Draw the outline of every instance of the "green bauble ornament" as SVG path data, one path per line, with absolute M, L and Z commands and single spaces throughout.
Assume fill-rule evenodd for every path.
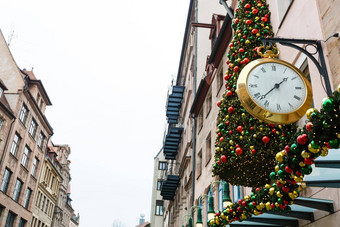
M 330 140 L 329 142 L 329 146 L 334 149 L 340 148 L 339 147 L 339 140 L 337 139 L 333 139 L 335 140 Z
M 301 168 L 301 172 L 306 175 L 310 175 L 308 174 L 312 173 L 312 167 L 309 165 L 304 166 L 306 167 Z
M 324 110 L 328 112 L 333 110 L 334 108 L 334 103 L 333 99 L 329 98 L 325 98 L 323 101 L 323 102 L 322 106 Z

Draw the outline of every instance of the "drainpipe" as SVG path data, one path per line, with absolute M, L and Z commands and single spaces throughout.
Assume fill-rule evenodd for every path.
M 0 170 L 1 170 L 3 162 L 4 157 L 8 146 L 9 138 L 11 134 L 13 129 L 13 125 L 16 119 L 17 118 L 14 118 L 11 123 L 10 128 L 5 144 L 4 148 L 0 161 Z
M 194 206 L 194 198 L 195 186 L 195 177 L 196 157 L 196 127 L 197 121 L 196 117 L 193 117 L 193 143 L 192 162 L 192 184 L 191 203 L 191 207 Z M 194 52 L 194 89 L 193 87 L 194 93 L 193 92 L 194 97 L 196 97 L 196 93 L 197 81 L 196 83 L 197 77 L 197 39 L 198 35 L 197 32 L 198 30 L 196 26 L 195 28 L 195 33 Z M 195 6 L 194 4 L 195 10 L 195 16 L 194 14 L 195 19 L 195 23 L 199 22 L 198 21 L 198 10 L 197 3 L 198 5 L 198 0 L 194 0 Z

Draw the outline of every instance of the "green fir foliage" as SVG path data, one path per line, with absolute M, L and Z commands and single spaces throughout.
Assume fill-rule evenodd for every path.
M 236 85 L 239 74 L 243 67 L 249 62 L 259 58 L 257 50 L 262 44 L 260 37 L 274 36 L 270 22 L 270 13 L 265 0 L 252 1 L 250 0 L 241 0 L 237 9 L 235 9 L 235 13 L 232 25 L 234 35 L 229 47 L 228 58 L 227 62 L 228 66 L 228 70 L 225 76 L 226 84 L 225 82 L 226 91 L 224 92 L 222 100 L 217 103 L 220 109 L 217 121 L 217 134 L 215 146 L 215 163 L 213 167 L 213 174 L 221 179 L 226 181 L 234 185 L 241 185 L 255 188 L 270 182 L 269 174 L 272 172 L 275 165 L 275 154 L 279 151 L 284 149 L 285 145 L 289 143 L 293 135 L 296 131 L 296 125 L 278 125 L 268 124 L 257 119 L 248 114 L 242 106 L 237 96 Z

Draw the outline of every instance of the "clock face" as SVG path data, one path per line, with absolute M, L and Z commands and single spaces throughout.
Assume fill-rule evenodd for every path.
M 275 62 L 265 62 L 254 67 L 249 73 L 246 82 L 247 89 L 252 100 L 264 109 L 271 112 L 283 114 L 295 111 L 303 105 L 306 99 L 307 89 L 305 82 L 296 71 L 286 65 Z

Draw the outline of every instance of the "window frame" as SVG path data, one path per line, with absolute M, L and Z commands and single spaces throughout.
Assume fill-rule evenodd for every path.
M 23 203 L 24 208 L 28 209 L 28 208 L 30 201 L 32 193 L 33 192 L 32 189 L 31 189 L 28 187 L 27 187 L 25 196 L 24 205 Z
M 25 106 L 24 102 L 20 112 L 19 119 L 24 125 L 26 124 L 28 116 L 29 111 L 26 105 Z
M 20 221 L 18 227 L 25 227 L 27 223 L 27 220 L 23 219 L 24 218 L 20 218 Z
M 4 176 L 1 183 L 0 189 L 5 195 L 7 192 L 8 188 L 12 174 L 12 171 L 7 168 L 5 168 L 4 175 Z M 5 178 L 5 176 L 7 172 L 7 176 Z
M 163 216 L 164 214 L 164 201 L 162 200 L 156 200 L 155 211 L 155 215 L 158 216 Z
M 40 160 L 35 156 L 35 158 L 33 160 L 31 171 L 31 175 L 34 177 L 36 177 L 37 170 L 39 165 Z
M 10 152 L 13 156 L 17 157 L 18 150 L 22 139 L 21 139 L 20 135 L 16 132 L 14 135 L 10 150 Z M 17 142 L 16 140 L 17 137 Z
M 157 182 L 156 190 L 160 191 L 162 187 L 164 180 L 162 179 L 158 179 Z
M 33 138 L 34 138 L 37 131 L 38 125 L 35 119 L 32 117 L 30 126 L 28 131 L 29 133 L 32 137 Z
M 211 132 L 209 132 L 207 138 L 206 136 L 206 141 L 205 146 L 206 150 L 205 154 L 206 154 L 205 166 L 207 166 L 212 158 L 212 141 Z
M 38 147 L 42 149 L 43 148 L 43 144 L 46 138 L 46 137 L 42 131 L 40 131 L 40 132 L 37 145 L 38 145 Z
M 23 182 L 18 178 L 17 178 L 13 193 L 13 195 L 12 199 L 17 202 L 19 201 L 20 196 L 23 185 Z
M 26 145 L 24 149 L 23 156 L 22 155 L 21 165 L 27 169 L 28 164 L 30 156 L 32 152 L 30 148 Z M 26 152 L 27 150 L 27 154 Z
M 14 222 L 17 215 L 13 212 L 12 211 L 8 211 L 8 214 L 6 220 L 5 227 L 12 227 L 14 226 Z
M 164 161 L 159 161 L 158 165 L 158 169 L 161 170 L 167 170 L 167 165 L 168 163 Z

